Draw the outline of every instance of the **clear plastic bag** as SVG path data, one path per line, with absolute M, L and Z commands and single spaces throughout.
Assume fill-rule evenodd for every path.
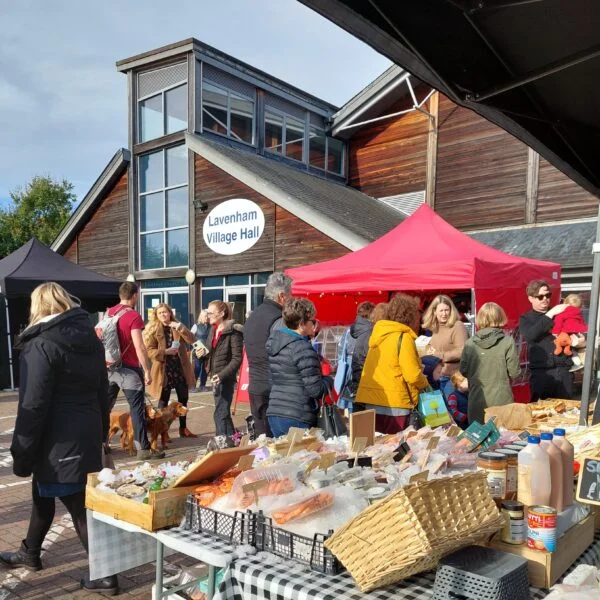
M 233 508 L 246 508 L 255 503 L 256 499 L 254 492 L 248 491 L 244 491 L 244 485 L 261 481 L 266 481 L 266 484 L 255 490 L 258 498 L 274 495 L 283 495 L 294 491 L 298 487 L 299 483 L 297 478 L 298 470 L 298 464 L 280 464 L 269 467 L 249 470 L 242 473 L 235 479 L 229 497 L 229 506 Z
M 330 488 L 326 488 L 318 492 L 314 493 L 300 501 L 280 508 L 272 512 L 271 516 L 274 522 L 278 525 L 283 525 L 290 522 L 304 519 L 314 514 L 327 509 L 333 505 L 335 500 L 335 496 L 334 491 Z

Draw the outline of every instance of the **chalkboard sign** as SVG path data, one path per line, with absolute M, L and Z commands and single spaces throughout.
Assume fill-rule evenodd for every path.
M 576 499 L 583 503 L 600 505 L 600 457 L 596 458 L 588 458 L 584 459 L 580 469 L 576 495 Z

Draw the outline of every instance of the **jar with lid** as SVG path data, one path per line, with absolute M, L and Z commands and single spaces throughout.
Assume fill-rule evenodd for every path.
M 506 500 L 501 503 L 501 513 L 505 520 L 504 525 L 500 533 L 500 537 L 503 542 L 517 545 L 525 543 L 526 535 L 524 505 L 518 501 Z
M 483 451 L 478 454 L 477 469 L 486 472 L 490 494 L 497 502 L 506 498 L 507 484 L 507 475 L 508 459 L 506 455 L 498 452 Z
M 518 468 L 518 451 L 508 448 L 503 448 L 496 451 L 498 453 L 506 455 L 507 459 L 507 476 L 506 495 L 506 499 L 511 500 L 515 500 L 517 496 Z

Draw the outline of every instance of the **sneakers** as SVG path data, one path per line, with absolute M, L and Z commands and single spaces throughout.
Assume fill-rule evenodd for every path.
M 146 449 L 138 450 L 137 455 L 138 460 L 148 460 L 161 459 L 165 457 L 165 452 L 163 451 L 155 450 L 150 448 Z
M 38 571 L 42 569 L 42 565 L 39 550 L 35 551 L 29 549 L 24 540 L 23 540 L 19 549 L 15 552 L 0 552 L 0 565 L 9 568 L 18 568 L 23 567 L 33 571 Z

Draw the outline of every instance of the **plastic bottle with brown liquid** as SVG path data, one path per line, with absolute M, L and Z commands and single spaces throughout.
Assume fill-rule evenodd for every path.
M 553 434 L 549 433 L 542 433 L 540 446 L 548 453 L 550 459 L 551 481 L 550 506 L 556 509 L 558 513 L 562 512 L 564 508 L 564 477 L 563 458 L 562 453 L 559 447 L 553 443 Z
M 563 486 L 564 490 L 563 501 L 563 508 L 567 508 L 573 504 L 574 498 L 573 468 L 574 460 L 574 449 L 572 444 L 565 438 L 565 429 L 558 428 L 554 430 L 553 443 L 561 450 L 563 461 Z

